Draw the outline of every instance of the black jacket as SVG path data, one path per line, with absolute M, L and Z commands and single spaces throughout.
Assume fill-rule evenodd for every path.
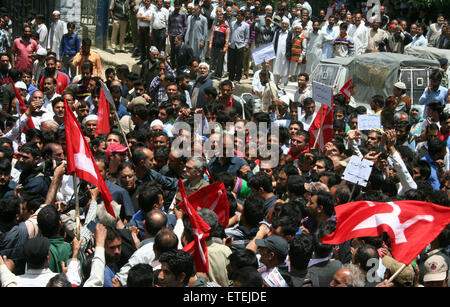
M 291 57 L 292 44 L 293 42 L 293 33 L 290 31 L 288 31 L 288 33 L 286 41 L 286 56 L 289 61 Z M 274 45 L 275 54 L 277 53 L 278 43 L 279 36 L 282 31 L 281 29 L 275 32 Z
M 194 57 L 193 50 L 192 48 L 187 46 L 184 44 L 178 49 L 177 47 L 175 50 L 176 66 L 177 72 L 181 72 L 182 70 L 186 69 L 190 60 Z

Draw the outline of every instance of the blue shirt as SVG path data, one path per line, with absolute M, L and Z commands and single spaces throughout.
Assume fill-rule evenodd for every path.
M 104 278 L 104 287 L 113 287 L 112 280 L 112 278 L 115 278 L 115 273 L 109 266 L 105 265 Z
M 122 218 L 130 216 L 130 217 L 134 215 L 134 208 L 130 197 L 128 192 L 126 190 L 119 186 L 109 181 L 106 181 L 106 185 L 111 194 L 111 195 L 115 201 L 123 206 L 122 212 L 124 212 Z
M 142 210 L 138 210 L 133 216 L 130 222 L 126 225 L 127 227 L 131 226 L 135 226 L 139 229 L 139 233 L 138 236 L 141 241 L 145 239 L 145 232 L 143 224 L 145 217 L 144 213 Z M 167 226 L 172 229 L 174 228 L 177 220 L 175 215 L 171 214 L 167 214 L 164 210 L 164 207 L 162 207 L 162 211 L 167 218 Z
M 440 190 L 440 184 L 439 179 L 437 175 L 437 166 L 429 154 L 424 157 L 420 160 L 424 160 L 428 162 L 430 166 L 431 172 L 430 176 L 427 181 L 431 184 L 434 190 Z
M 428 88 L 425 89 L 422 95 L 419 99 L 419 103 L 425 106 L 423 114 L 423 118 L 427 118 L 427 113 L 428 105 L 431 101 L 435 100 L 440 101 L 444 106 L 446 103 L 446 101 L 448 93 L 448 89 L 442 86 L 439 86 L 439 88 L 437 91 L 431 90 L 431 94 Z
M 79 37 L 74 33 L 70 36 L 67 34 L 63 35 L 60 45 L 60 49 L 59 54 L 61 59 L 65 54 L 67 54 L 73 56 L 74 56 L 79 52 L 81 44 L 80 41 Z

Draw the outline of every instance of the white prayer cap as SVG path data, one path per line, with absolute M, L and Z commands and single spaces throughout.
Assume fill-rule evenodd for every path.
M 209 72 L 209 68 L 210 68 L 208 63 L 204 62 L 202 62 L 197 66 L 201 67 L 199 66 L 206 66 Z
M 265 8 L 265 10 L 269 9 L 273 9 L 271 5 L 267 5 Z
M 53 11 L 52 15 L 60 15 L 60 11 L 56 10 L 54 11 Z
M 285 104 L 289 106 L 290 101 L 289 96 L 285 95 L 284 95 L 279 98 L 284 104 Z
M 150 50 L 150 52 L 158 51 L 158 52 L 160 51 L 156 48 L 158 47 L 152 46 L 151 46 L 149 50 Z
M 82 124 L 84 125 L 89 121 L 95 120 L 99 120 L 98 119 L 97 115 L 92 114 L 87 116 L 83 119 Z
M 282 19 L 282 23 L 286 23 L 290 25 L 290 21 L 289 18 L 288 18 L 284 16 Z
M 26 84 L 22 81 L 19 81 L 15 83 L 15 87 L 18 89 L 22 89 L 27 90 L 27 88 Z
M 42 56 L 47 56 L 47 50 L 45 48 L 39 47 L 36 53 L 37 55 Z
M 186 6 L 189 8 L 194 8 L 194 4 L 191 2 Z
M 163 127 L 164 125 L 162 121 L 158 119 L 154 120 L 153 120 L 150 125 L 151 128 L 155 126 L 159 126 Z

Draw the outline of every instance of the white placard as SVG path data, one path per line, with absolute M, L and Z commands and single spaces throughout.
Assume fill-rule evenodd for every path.
M 374 128 L 381 128 L 381 115 L 379 114 L 361 114 L 363 115 L 358 115 L 358 130 L 362 131 L 363 130 L 370 130 Z
M 267 61 L 274 59 L 276 57 L 274 47 L 272 43 L 270 43 L 262 46 L 252 51 L 252 55 L 254 60 L 255 65 L 258 65 L 262 63 L 266 60 Z
M 324 104 L 330 107 L 332 106 L 333 92 L 333 88 L 330 86 L 314 81 L 312 83 L 312 87 L 313 99 L 314 101 L 319 103 Z
M 267 275 L 264 279 L 265 282 L 271 287 L 288 287 L 287 283 L 286 282 L 279 272 L 277 268 L 274 268 L 269 275 Z
M 350 182 L 366 187 L 369 178 L 371 173 L 374 162 L 364 159 L 354 155 L 350 159 L 346 168 L 343 174 L 343 179 Z
M 298 117 L 298 121 L 302 120 L 301 119 L 302 112 L 301 114 L 302 111 L 302 108 L 301 107 L 297 107 Z

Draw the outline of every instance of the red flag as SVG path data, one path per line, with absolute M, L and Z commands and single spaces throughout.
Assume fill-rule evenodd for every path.
M 191 204 L 187 196 L 181 177 L 178 182 L 178 188 L 180 192 L 183 201 L 179 204 L 180 208 L 188 215 L 194 235 L 194 240 L 185 246 L 184 246 L 183 250 L 191 254 L 194 260 L 195 266 L 197 272 L 209 273 L 209 265 L 208 261 L 206 240 L 209 236 L 210 226 L 199 216 L 197 212 Z
M 407 265 L 411 263 L 425 248 L 429 243 L 433 241 L 450 222 L 450 208 L 426 202 L 405 200 L 386 203 L 365 201 L 359 201 L 345 204 L 336 207 L 337 227 L 336 231 L 322 239 L 322 243 L 329 244 L 339 244 L 356 237 L 377 236 L 386 231 L 390 238 L 393 257 L 398 261 Z
M 96 162 L 85 139 L 78 122 L 67 103 L 66 99 L 64 99 L 65 109 L 65 118 L 64 125 L 65 123 L 66 141 L 67 163 L 67 170 L 69 174 L 75 173 L 78 178 L 89 182 L 98 187 L 102 196 L 105 206 L 106 211 L 114 217 L 115 217 L 114 211 L 111 203 L 113 199 L 98 169 Z
M 110 112 L 109 103 L 106 98 L 103 88 L 100 88 L 100 94 L 98 106 L 98 119 L 95 133 L 95 137 L 101 134 L 108 134 L 110 131 L 109 116 Z
M 322 151 L 324 152 L 325 144 L 331 141 L 333 136 L 333 108 L 323 104 L 317 113 L 317 114 L 308 131 L 311 137 L 309 144 L 310 148 L 313 148 L 315 142 L 317 137 L 319 138 L 317 143 Z M 318 135 L 321 126 L 322 130 L 319 136 Z
M 351 78 L 343 85 L 344 86 L 340 89 L 339 94 L 343 94 L 346 98 L 347 102 L 350 98 L 351 94 L 352 78 Z
M 19 103 L 19 109 L 18 107 L 19 114 L 22 114 L 26 112 L 27 108 L 27 107 L 19 91 L 15 86 L 15 84 L 12 79 L 13 78 L 9 77 L 8 80 L 12 85 L 17 99 L 18 99 Z M 23 133 L 25 133 L 30 129 L 36 128 L 32 120 L 32 117 L 30 116 L 27 122 L 27 123 L 23 129 Z
M 190 203 L 194 208 L 197 211 L 202 208 L 206 208 L 211 210 L 215 212 L 218 218 L 219 222 L 224 228 L 228 228 L 229 218 L 229 202 L 227 197 L 227 193 L 223 182 L 217 182 L 208 185 L 196 191 L 189 196 L 188 199 Z

